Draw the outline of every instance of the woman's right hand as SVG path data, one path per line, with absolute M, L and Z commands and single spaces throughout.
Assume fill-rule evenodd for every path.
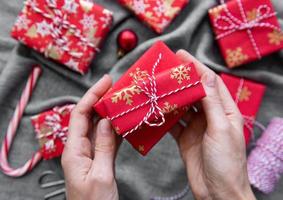
M 251 200 L 255 199 L 248 180 L 246 160 L 246 154 L 245 143 L 243 135 L 243 121 L 242 116 L 223 82 L 214 72 L 204 65 L 199 62 L 192 56 L 184 50 L 179 50 L 176 55 L 184 62 L 193 61 L 200 76 L 207 95 L 202 101 L 197 113 L 188 113 L 183 120 L 187 122 L 187 127 L 183 127 L 179 124 L 174 127 L 171 132 L 175 138 L 179 146 L 180 152 L 186 166 L 189 182 L 194 195 L 198 199 L 241 200 Z

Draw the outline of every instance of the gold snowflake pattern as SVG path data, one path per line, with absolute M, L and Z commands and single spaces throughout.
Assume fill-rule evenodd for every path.
M 118 101 L 125 101 L 127 105 L 132 105 L 133 101 L 132 99 L 135 94 L 140 94 L 141 92 L 139 88 L 138 88 L 134 85 L 126 88 L 125 88 L 118 92 L 114 93 L 111 99 L 112 101 L 112 103 L 118 103 Z
M 229 66 L 232 67 L 238 66 L 242 64 L 248 59 L 248 55 L 247 55 L 242 52 L 242 48 L 241 47 L 237 47 L 235 50 L 229 49 L 226 50 L 227 58 L 226 56 L 226 61 Z
M 257 9 L 253 9 L 249 11 L 247 11 L 247 19 L 248 21 L 252 21 L 256 19 L 257 15 Z
M 217 18 L 221 13 L 225 5 L 222 5 L 209 9 L 209 14 L 210 14 L 215 18 Z
M 173 4 L 175 3 L 175 0 L 166 0 L 164 1 L 165 11 L 165 16 L 167 16 L 171 19 L 172 18 L 178 13 L 180 12 L 180 8 L 179 7 L 175 7 Z
M 239 100 L 238 98 L 239 102 L 248 101 L 250 100 L 250 97 L 252 93 L 251 92 L 247 86 L 245 86 L 239 91 L 237 92 L 239 92 L 237 96 L 238 96 Z
M 32 25 L 28 30 L 26 33 L 26 37 L 27 36 L 31 38 L 35 38 L 39 36 L 38 35 L 36 30 L 36 26 L 34 25 Z
M 136 79 L 137 81 L 144 80 L 148 77 L 148 72 L 145 70 L 142 71 L 140 68 L 136 68 L 136 71 L 134 72 L 132 72 L 129 74 L 132 79 Z
M 138 148 L 139 153 L 140 152 L 144 152 L 145 148 L 144 150 L 144 145 L 139 145 Z
M 269 43 L 272 44 L 276 45 L 280 45 L 283 40 L 283 33 L 276 30 L 275 30 L 272 32 L 268 33 Z
M 175 79 L 177 80 L 179 84 L 181 84 L 186 80 L 190 80 L 190 78 L 189 73 L 191 69 L 190 67 L 186 67 L 185 65 L 180 65 L 179 67 L 173 68 L 171 70 L 171 76 L 170 74 L 171 79 Z
M 50 48 L 48 48 L 46 49 L 47 53 L 45 54 L 49 55 L 47 56 L 54 59 L 57 60 L 61 59 L 62 55 L 62 54 L 58 46 L 51 45 Z
M 180 112 L 176 109 L 178 109 L 178 105 L 176 104 L 171 105 L 169 102 L 165 102 L 164 105 L 163 109 L 162 107 L 162 112 L 163 114 L 174 113 L 172 114 L 176 115 Z
M 43 147 L 48 140 L 47 141 L 46 134 L 51 132 L 52 130 L 52 128 L 47 126 L 44 124 L 43 123 L 40 127 L 38 132 L 40 133 L 37 135 L 39 139 L 39 143 L 40 147 Z

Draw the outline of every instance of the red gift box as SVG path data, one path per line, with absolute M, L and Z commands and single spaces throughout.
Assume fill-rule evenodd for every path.
M 102 41 L 106 36 L 109 31 L 109 28 L 112 22 L 112 13 L 104 8 L 100 6 L 84 0 L 27 0 L 23 9 L 20 13 L 12 29 L 11 36 L 30 47 L 44 54 L 46 57 L 51 58 L 82 74 L 86 73 L 89 67 L 91 61 L 99 49 Z
M 162 33 L 164 30 L 186 5 L 189 1 L 190 0 L 119 0 L 119 2 L 133 12 L 140 20 L 149 25 L 152 29 L 158 33 Z
M 186 111 L 188 106 L 204 97 L 205 93 L 201 84 L 193 63 L 183 64 L 177 57 L 163 42 L 157 42 L 139 59 L 101 99 L 98 103 L 94 105 L 94 108 L 101 117 L 110 119 L 113 127 L 118 134 L 126 138 L 132 145 L 136 149 L 143 155 L 145 155 L 183 115 Z
M 281 30 L 272 4 L 270 0 L 259 0 L 255 1 L 251 0 L 238 0 L 230 1 L 224 4 L 222 0 L 222 4 L 209 10 L 210 20 L 223 57 L 230 68 L 234 67 L 260 59 L 265 56 L 274 52 L 278 51 L 283 48 L 283 34 Z
M 231 94 L 244 118 L 244 133 L 246 144 L 248 144 L 250 140 L 251 136 L 253 132 L 253 125 L 255 121 L 256 115 L 259 109 L 263 96 L 265 92 L 265 86 L 259 83 L 254 82 L 252 81 L 237 77 L 225 74 L 221 74 L 221 77 Z
M 70 119 L 70 114 L 75 105 L 71 104 L 69 105 L 55 107 L 52 109 L 44 112 L 32 117 L 31 120 L 34 127 L 36 133 L 36 137 L 38 138 L 42 154 L 44 159 L 50 159 L 61 156 L 64 148 L 65 143 L 67 139 L 69 119 Z

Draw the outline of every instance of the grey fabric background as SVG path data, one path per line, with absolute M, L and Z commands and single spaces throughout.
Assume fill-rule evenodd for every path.
M 177 19 L 170 26 L 163 35 L 158 36 L 113 0 L 95 0 L 114 12 L 114 24 L 101 52 L 93 62 L 89 73 L 83 77 L 53 62 L 49 61 L 39 54 L 18 43 L 9 37 L 9 33 L 17 15 L 23 5 L 23 1 L 15 0 L 0 0 L 0 114 L 0 140 L 2 140 L 15 107 L 33 63 L 41 63 L 44 72 L 40 79 L 23 118 L 10 154 L 10 161 L 14 167 L 21 166 L 38 147 L 30 121 L 30 116 L 53 106 L 69 102 L 76 102 L 84 93 L 93 84 L 105 73 L 110 73 L 115 80 L 152 44 L 157 40 L 162 39 L 174 50 L 182 48 L 187 49 L 201 61 L 218 72 L 224 71 L 263 82 L 268 87 L 257 119 L 266 125 L 273 116 L 283 117 L 282 101 L 283 97 L 283 51 L 277 53 L 267 57 L 262 60 L 231 71 L 225 67 L 217 46 L 213 38 L 207 15 L 207 9 L 216 4 L 216 0 L 192 0 Z M 166 135 L 146 157 L 142 157 L 125 142 L 120 149 L 116 164 L 117 177 L 121 199 L 132 199 L 136 200 L 147 199 L 156 195 L 166 196 L 181 191 L 186 184 L 186 174 L 175 143 L 170 135 Z M 47 191 L 40 189 L 37 182 L 40 173 L 47 169 L 55 169 L 60 176 L 61 172 L 58 160 L 41 162 L 29 175 L 16 179 L 8 177 L 0 173 L 0 200 L 30 200 L 41 199 Z M 116 58 L 116 35 L 124 28 L 133 28 L 137 31 L 139 38 L 139 45 L 136 49 L 119 61 Z M 283 199 L 283 178 L 275 191 L 267 196 L 257 193 L 258 199 L 276 200 Z M 283 5 L 281 0 L 273 0 L 282 28 L 283 26 Z M 193 199 L 191 192 L 185 199 Z M 261 134 L 257 131 L 257 137 Z

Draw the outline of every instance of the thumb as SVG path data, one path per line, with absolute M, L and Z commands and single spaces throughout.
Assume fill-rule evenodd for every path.
M 206 97 L 202 99 L 202 103 L 205 115 L 206 116 L 208 129 L 209 129 L 213 132 L 211 133 L 219 132 L 219 130 L 222 130 L 222 127 L 227 127 L 223 125 L 229 124 L 228 123 L 224 110 L 220 96 L 218 86 L 216 80 L 217 80 L 217 76 L 214 72 L 210 71 L 208 71 L 203 74 L 202 79 L 203 85 L 207 95 Z
M 110 123 L 107 119 L 103 119 L 98 122 L 94 145 L 95 145 L 94 154 L 94 164 L 101 168 L 113 170 L 115 157 L 116 145 L 115 136 L 112 130 L 112 128 Z

